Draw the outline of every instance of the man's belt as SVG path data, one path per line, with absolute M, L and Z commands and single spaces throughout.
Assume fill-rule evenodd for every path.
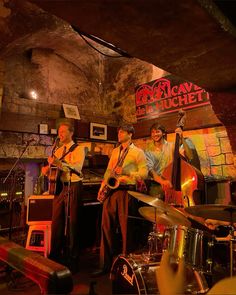
M 62 182 L 64 186 L 68 186 L 69 184 L 72 185 L 83 181 L 80 180 L 79 181 L 71 182 L 73 181 L 69 182 Z
M 136 185 L 134 184 L 120 184 L 118 188 L 116 189 L 121 190 L 136 190 Z

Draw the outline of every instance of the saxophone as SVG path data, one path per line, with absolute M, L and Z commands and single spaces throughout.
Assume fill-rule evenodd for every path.
M 119 178 L 117 174 L 115 172 L 115 168 L 120 167 L 122 167 L 124 160 L 128 152 L 129 148 L 128 146 L 124 151 L 122 155 L 113 169 L 110 175 L 106 181 L 106 182 L 98 195 L 97 200 L 101 203 L 103 203 L 112 193 L 112 191 L 118 188 L 120 184 Z

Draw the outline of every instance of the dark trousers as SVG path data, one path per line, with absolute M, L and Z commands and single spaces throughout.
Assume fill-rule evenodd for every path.
M 122 238 L 122 253 L 126 255 L 127 247 L 127 229 L 128 209 L 129 197 L 127 191 L 121 190 L 117 190 L 109 197 L 104 201 L 103 206 L 102 216 L 101 233 L 100 256 L 100 265 L 101 267 L 109 270 L 112 264 L 113 257 L 115 253 L 114 252 L 115 241 L 116 237 L 117 227 L 119 224 Z
M 59 196 L 55 196 L 53 203 L 53 207 L 51 243 L 51 247 L 50 258 L 54 260 L 59 261 L 63 258 L 61 257 L 66 255 L 69 259 L 77 259 L 79 254 L 79 225 L 80 211 L 82 207 L 82 182 L 80 181 L 64 185 L 62 191 Z M 68 200 L 69 200 L 68 215 L 70 216 L 66 216 L 67 214 L 66 209 Z M 65 232 L 66 220 L 67 222 L 67 229 Z

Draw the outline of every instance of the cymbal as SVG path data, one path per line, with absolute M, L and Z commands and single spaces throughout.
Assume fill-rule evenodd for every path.
M 213 204 L 207 204 L 205 205 L 199 205 L 187 207 L 184 210 L 189 213 L 196 216 L 205 218 L 206 219 L 212 219 L 231 222 L 236 222 L 236 206 L 227 205 Z
M 144 206 L 144 207 L 139 208 L 139 213 L 146 219 L 154 223 L 157 223 L 162 224 L 168 226 L 178 225 L 182 225 L 187 227 L 191 227 L 191 222 L 179 211 L 176 209 L 169 206 L 171 208 L 169 211 L 165 211 L 165 212 L 161 209 L 156 209 L 158 208 L 148 206 Z
M 166 209 L 164 208 L 171 207 L 165 203 L 160 199 L 159 198 L 147 195 L 138 192 L 132 191 L 128 191 L 129 194 L 139 200 L 147 204 L 157 208 L 161 208 L 164 210 Z

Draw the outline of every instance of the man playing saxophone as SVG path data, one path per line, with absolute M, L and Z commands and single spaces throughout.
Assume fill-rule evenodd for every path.
M 125 124 L 118 128 L 118 141 L 120 145 L 113 150 L 105 175 L 98 194 L 98 198 L 103 204 L 101 231 L 100 258 L 100 269 L 92 275 L 94 276 L 98 276 L 109 272 L 112 265 L 112 261 L 115 254 L 114 251 L 115 236 L 117 225 L 120 225 L 122 240 L 122 252 L 120 253 L 126 254 L 127 242 L 127 225 L 129 197 L 127 191 L 136 189 L 136 183 L 147 178 L 148 173 L 145 155 L 143 151 L 132 143 L 132 137 L 134 133 L 133 125 Z M 109 189 L 108 196 L 104 197 L 104 187 Z

